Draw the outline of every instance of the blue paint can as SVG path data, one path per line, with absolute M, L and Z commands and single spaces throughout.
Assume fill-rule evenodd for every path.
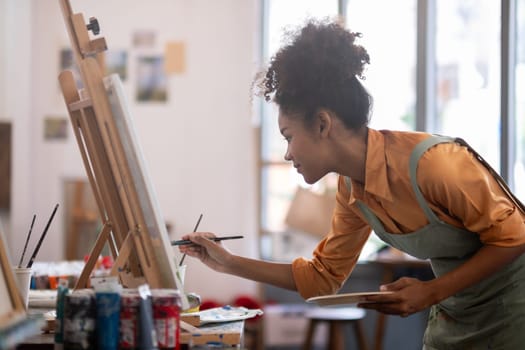
M 120 307 L 120 303 L 121 297 L 119 292 L 96 292 L 97 322 L 96 326 L 97 332 L 97 341 L 98 349 L 103 350 L 117 350 L 119 342 L 119 329 Z

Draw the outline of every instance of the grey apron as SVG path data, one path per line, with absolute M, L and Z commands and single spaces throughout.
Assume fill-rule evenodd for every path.
M 444 300 L 431 308 L 428 322 L 423 341 L 425 349 L 461 350 L 472 349 L 525 349 L 525 254 L 512 263 L 488 278 Z M 482 245 L 477 234 L 452 226 L 440 220 L 427 204 L 416 182 L 417 164 L 422 154 L 436 144 L 446 142 L 457 142 L 468 147 L 475 156 L 487 166 L 491 173 L 496 173 L 463 140 L 439 136 L 433 136 L 417 145 L 411 155 L 409 166 L 411 182 L 419 204 L 429 221 L 428 225 L 414 232 L 405 234 L 393 234 L 386 232 L 382 224 L 375 214 L 361 201 L 357 200 L 357 205 L 376 234 L 389 245 L 420 259 L 429 259 L 434 274 L 438 277 L 462 264 L 478 251 Z M 524 206 L 512 194 L 499 175 L 495 174 L 500 184 L 522 211 Z M 348 177 L 346 183 L 351 186 Z

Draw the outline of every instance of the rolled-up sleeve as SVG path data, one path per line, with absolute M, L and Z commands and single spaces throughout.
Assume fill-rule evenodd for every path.
M 320 242 L 314 251 L 311 259 L 301 257 L 294 260 L 292 264 L 293 277 L 298 291 L 303 298 L 336 293 L 348 278 L 356 264 L 361 251 L 370 234 L 371 230 L 367 223 L 355 212 L 356 208 L 348 204 L 349 193 L 343 181 L 339 181 L 339 186 L 336 198 L 336 204 L 332 219 L 331 229 L 327 236 Z

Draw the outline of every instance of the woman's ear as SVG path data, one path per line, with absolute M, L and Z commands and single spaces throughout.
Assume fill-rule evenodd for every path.
M 333 116 L 332 112 L 326 109 L 320 109 L 317 114 L 318 131 L 320 135 L 321 136 L 325 136 L 329 135 L 332 126 L 333 120 L 332 121 Z

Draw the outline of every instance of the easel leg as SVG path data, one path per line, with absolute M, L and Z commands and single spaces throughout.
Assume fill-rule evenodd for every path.
M 74 289 L 86 288 L 89 277 L 94 268 L 100 254 L 109 236 L 111 230 L 111 226 L 107 224 L 104 224 L 103 228 L 97 239 L 84 268 L 76 284 Z
M 129 262 L 129 258 L 134 248 L 136 249 L 131 232 L 126 236 L 119 250 L 118 257 L 116 258 L 110 273 L 113 276 L 119 276 L 122 284 L 130 288 L 139 286 L 140 284 L 147 283 L 144 277 L 133 276 L 130 271 L 125 271 L 125 264 Z
M 121 274 L 119 273 L 123 271 L 124 267 L 124 266 L 130 255 L 132 248 L 132 241 L 131 234 L 128 234 L 122 244 L 119 251 L 118 256 L 115 260 L 112 269 L 110 273 L 112 275 L 116 275 Z

